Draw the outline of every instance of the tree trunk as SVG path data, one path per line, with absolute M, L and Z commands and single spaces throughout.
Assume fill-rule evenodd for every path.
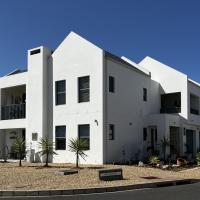
M 79 162 L 78 164 L 79 160 L 79 156 L 77 151 L 76 158 L 76 168 L 80 167 L 79 166 Z
M 46 162 L 45 166 L 48 167 L 49 154 L 47 152 L 46 158 Z
M 20 168 L 22 165 L 21 157 L 20 155 L 19 166 Z

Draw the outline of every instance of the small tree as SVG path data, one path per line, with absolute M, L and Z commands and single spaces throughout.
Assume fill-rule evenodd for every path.
M 16 141 L 13 143 L 12 149 L 13 147 L 13 152 L 17 154 L 17 156 L 19 159 L 19 167 L 23 166 L 22 165 L 22 159 L 25 157 L 26 153 L 25 141 L 23 137 L 18 137 L 14 140 Z
M 75 139 L 70 139 L 69 142 L 69 151 L 73 152 L 74 154 L 75 152 L 76 158 L 76 168 L 80 167 L 79 166 L 79 157 L 83 158 L 85 161 L 85 157 L 87 156 L 84 152 L 87 148 L 88 145 L 86 140 L 81 139 L 77 138 Z
M 162 149 L 164 162 L 166 161 L 166 151 L 168 146 L 170 146 L 170 143 L 168 139 L 164 136 L 163 139 L 160 140 L 161 146 Z
M 54 144 L 49 138 L 45 137 L 46 138 L 40 138 L 39 145 L 39 149 L 40 147 L 41 151 L 37 152 L 43 156 L 46 155 L 46 159 L 45 164 L 44 166 L 46 167 L 50 166 L 48 165 L 49 163 L 49 157 L 58 154 L 53 150 L 54 148 Z

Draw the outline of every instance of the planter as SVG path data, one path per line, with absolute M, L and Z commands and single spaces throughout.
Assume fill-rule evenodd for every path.
M 187 164 L 187 161 L 185 159 L 179 158 L 177 160 L 177 165 L 179 166 L 183 166 Z

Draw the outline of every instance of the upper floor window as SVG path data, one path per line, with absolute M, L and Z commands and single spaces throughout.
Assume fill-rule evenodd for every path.
M 66 150 L 66 126 L 56 126 L 55 135 L 55 140 L 56 150 Z
M 110 76 L 109 77 L 109 92 L 110 92 L 114 93 L 115 91 L 115 81 L 114 77 Z
M 88 76 L 84 76 L 86 77 L 79 77 L 78 80 L 78 101 L 79 103 L 84 102 L 89 102 L 90 100 L 90 77 Z
M 80 139 L 84 140 L 86 145 L 85 150 L 89 150 L 90 148 L 90 126 L 89 124 L 86 124 L 82 125 L 78 125 L 78 133 L 79 139 Z
M 143 101 L 147 101 L 147 88 L 143 88 Z
M 55 94 L 56 98 L 56 105 L 61 105 L 66 104 L 66 81 L 64 80 L 60 80 L 62 81 L 56 81 L 55 89 L 56 95 Z
M 109 124 L 109 140 L 114 140 L 115 136 L 115 129 L 113 124 Z

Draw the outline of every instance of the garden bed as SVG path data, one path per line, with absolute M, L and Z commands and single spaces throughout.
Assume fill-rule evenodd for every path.
M 24 167 L 18 167 L 18 163 L 0 163 L 0 190 L 23 190 L 46 189 L 61 189 L 84 188 L 114 186 L 133 184 L 154 182 L 158 181 L 171 180 L 183 178 L 193 178 L 200 179 L 200 168 L 198 168 L 186 170 L 188 168 L 181 168 L 177 171 L 172 170 L 163 170 L 155 168 L 147 167 L 128 166 L 122 165 L 121 166 L 115 165 L 105 165 L 101 166 L 87 165 L 81 165 L 81 167 L 78 174 L 74 174 L 66 176 L 61 176 L 54 173 L 57 171 L 69 169 L 74 169 L 74 165 L 68 164 L 50 164 L 50 167 L 44 168 L 42 164 L 37 164 L 23 163 Z M 119 167 L 123 169 L 123 180 L 111 181 L 100 181 L 98 178 L 98 169 L 119 168 Z M 147 177 L 157 177 L 154 179 Z

